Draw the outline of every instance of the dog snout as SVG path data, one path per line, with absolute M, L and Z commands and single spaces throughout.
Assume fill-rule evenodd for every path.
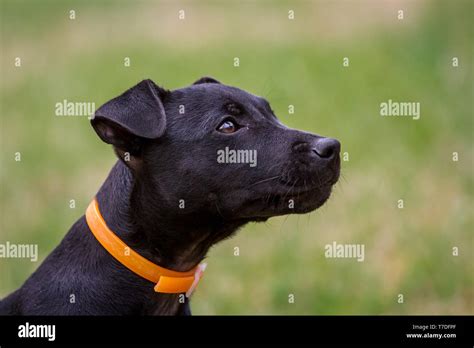
M 299 141 L 293 144 L 293 152 L 298 153 L 307 154 L 316 159 L 330 160 L 335 158 L 339 155 L 340 151 L 340 143 L 337 139 L 322 137 L 318 137 L 314 140 L 308 141 Z
M 312 143 L 312 147 L 311 149 L 314 154 L 320 158 L 327 159 L 331 159 L 339 155 L 341 146 L 339 141 L 333 138 L 319 138 Z

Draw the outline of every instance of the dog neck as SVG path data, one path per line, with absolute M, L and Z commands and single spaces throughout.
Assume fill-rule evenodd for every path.
M 183 216 L 175 209 L 168 209 L 160 203 L 160 194 L 145 183 L 137 183 L 130 169 L 119 160 L 113 168 L 96 196 L 103 217 L 109 228 L 130 247 L 144 257 L 160 266 L 177 271 L 187 271 L 193 268 L 202 261 L 211 246 L 236 231 L 243 223 L 224 223 L 218 219 L 198 214 L 191 216 Z M 150 296 L 155 304 L 152 313 L 157 314 L 175 314 L 180 310 L 177 299 L 177 295 L 161 294 L 154 293 L 152 284 L 140 281 L 150 292 Z M 121 272 L 123 277 L 133 277 L 133 281 L 138 281 L 138 276 L 130 273 L 124 266 L 119 265 L 119 269 L 114 271 Z M 115 261 L 110 257 L 110 263 Z M 200 216 L 197 223 L 196 216 Z
M 121 238 L 126 244 L 151 261 L 161 266 L 177 271 L 187 271 L 193 268 L 202 261 L 211 246 L 234 232 L 246 222 L 237 222 L 227 223 L 205 211 L 205 206 L 202 211 L 184 214 L 177 208 L 171 208 L 164 204 L 157 189 L 147 182 L 137 182 L 129 168 L 118 160 L 97 195 L 100 210 L 109 228 Z

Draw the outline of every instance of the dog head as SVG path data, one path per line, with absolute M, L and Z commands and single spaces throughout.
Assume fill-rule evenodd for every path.
M 191 216 L 196 220 L 196 216 L 217 218 L 227 221 L 261 221 L 273 216 L 295 213 L 307 213 L 321 206 L 329 197 L 333 186 L 338 180 L 340 168 L 340 145 L 337 140 L 289 128 L 280 122 L 265 99 L 206 77 L 185 88 L 169 91 L 162 89 L 149 80 L 144 80 L 118 97 L 111 100 L 98 109 L 92 121 L 93 127 L 102 140 L 113 145 L 118 156 L 133 172 L 147 205 L 182 217 Z

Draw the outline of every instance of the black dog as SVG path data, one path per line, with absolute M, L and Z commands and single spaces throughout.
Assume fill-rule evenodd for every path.
M 340 145 L 337 140 L 287 128 L 278 121 L 267 101 L 237 88 L 224 85 L 211 78 L 202 78 L 191 86 L 173 91 L 164 90 L 149 80 L 143 81 L 98 109 L 92 121 L 94 129 L 103 141 L 113 145 L 119 159 L 96 196 L 102 214 L 109 228 L 135 251 L 156 264 L 172 270 L 187 271 L 201 262 L 212 245 L 233 234 L 240 227 L 251 221 L 264 221 L 270 217 L 294 213 L 307 213 L 321 206 L 330 196 L 332 186 L 338 180 L 340 163 L 339 155 Z M 164 294 L 153 291 L 153 284 L 129 270 L 106 251 L 90 231 L 83 215 L 72 227 L 61 243 L 46 259 L 22 287 L 0 302 L 0 314 L 49 315 L 121 315 L 190 314 L 188 299 L 181 301 L 178 294 Z M 233 150 L 250 150 L 259 156 L 255 167 L 246 163 L 219 163 L 217 153 L 227 148 Z

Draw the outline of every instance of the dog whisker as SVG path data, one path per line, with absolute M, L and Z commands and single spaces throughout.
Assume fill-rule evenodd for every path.
M 268 178 L 258 181 L 257 182 L 250 185 L 249 187 L 252 187 L 258 184 L 262 184 L 261 183 L 277 179 L 281 176 L 280 175 L 276 175 L 278 176 L 275 176 Z

